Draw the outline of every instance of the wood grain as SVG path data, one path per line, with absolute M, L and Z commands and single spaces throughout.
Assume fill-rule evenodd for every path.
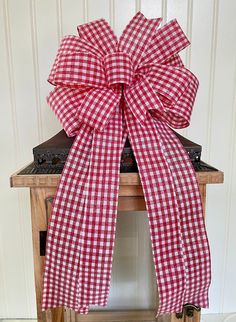
M 18 171 L 10 177 L 10 183 L 11 187 L 55 187 L 58 185 L 60 178 L 60 174 L 52 175 L 46 175 L 42 174 L 38 175 L 21 175 L 17 174 L 21 171 Z M 120 173 L 120 192 L 124 195 L 128 193 L 127 190 L 132 189 L 132 186 L 140 186 L 141 184 L 140 178 L 138 173 Z M 213 171 L 211 172 L 200 172 L 196 173 L 199 184 L 213 184 L 222 183 L 224 179 L 224 175 L 222 171 Z M 141 195 L 141 187 L 135 187 L 133 191 L 136 191 L 137 195 Z M 129 188 L 123 188 L 123 186 L 129 186 Z

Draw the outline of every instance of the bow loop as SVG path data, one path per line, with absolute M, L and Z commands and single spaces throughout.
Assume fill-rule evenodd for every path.
M 174 128 L 181 128 L 186 127 L 189 125 L 196 94 L 198 87 L 198 80 L 190 71 L 183 67 L 164 65 L 156 65 L 152 66 L 148 74 L 148 80 L 153 90 L 159 98 L 161 102 L 161 105 L 154 105 L 154 108 L 150 108 L 153 112 L 152 114 L 164 121 Z
M 47 98 L 48 103 L 61 123 L 65 131 L 69 137 L 73 137 L 73 136 L 77 135 L 81 125 L 81 123 L 78 119 L 77 114 L 78 110 L 78 106 L 80 106 L 87 94 L 88 94 L 89 90 L 85 88 L 75 89 L 64 87 L 55 87 L 49 94 Z
M 140 12 L 138 12 L 129 23 L 123 32 L 120 38 L 118 50 L 125 53 L 129 54 L 132 58 L 135 68 L 137 68 L 144 52 L 145 52 L 148 45 L 150 41 L 154 35 L 159 25 L 162 20 L 161 18 L 153 19 L 148 19 Z
M 81 25 L 77 27 L 78 31 L 79 34 L 82 39 L 97 47 L 99 51 L 100 52 L 101 52 L 103 56 L 110 53 L 115 52 L 117 49 L 118 42 L 117 38 L 115 34 L 109 25 L 104 19 L 100 19 L 92 22 Z
M 152 38 L 150 42 L 148 47 L 144 53 L 140 62 L 139 67 L 148 64 L 157 64 L 164 63 L 168 59 L 177 54 L 183 49 L 189 45 L 190 43 L 183 31 L 179 25 L 176 19 L 169 22 L 159 29 Z
M 94 55 L 88 52 L 79 52 L 75 52 L 67 53 L 62 53 L 60 54 L 55 67 L 53 77 L 50 78 L 50 82 L 55 85 L 74 87 L 87 86 L 98 88 L 102 88 L 106 86 L 106 82 L 103 65 L 102 61 Z
M 78 41 L 78 37 L 73 35 L 69 36 L 67 36 L 63 38 L 60 44 L 59 48 L 57 52 L 56 58 L 54 62 L 47 81 L 54 85 L 56 85 L 54 81 L 55 75 L 56 70 L 57 66 L 60 56 L 63 52 L 68 52 L 75 51 L 76 47 L 77 49 Z

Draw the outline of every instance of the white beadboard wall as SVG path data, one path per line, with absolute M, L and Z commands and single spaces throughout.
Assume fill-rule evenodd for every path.
M 29 193 L 27 189 L 10 189 L 9 184 L 9 176 L 19 168 L 32 160 L 32 148 L 53 135 L 61 128 L 46 102 L 45 98 L 51 87 L 46 81 L 57 50 L 59 42 L 63 35 L 76 33 L 76 26 L 87 21 L 103 17 L 108 20 L 118 36 L 136 11 L 140 10 L 149 18 L 163 16 L 164 22 L 176 17 L 193 44 L 181 54 L 185 63 L 199 78 L 200 86 L 190 127 L 182 131 L 185 135 L 203 146 L 203 159 L 225 172 L 225 185 L 207 186 L 207 225 L 211 247 L 213 272 L 210 296 L 210 308 L 203 313 L 227 313 L 226 321 L 236 321 L 235 315 L 227 314 L 236 311 L 236 160 L 236 0 L 59 0 L 0 0 L 0 117 L 1 121 L 0 148 L 1 153 L 0 202 L 0 318 L 36 318 L 36 308 L 34 294 L 34 288 Z M 153 282 L 153 271 L 146 212 L 139 213 L 119 213 L 116 248 L 114 260 L 112 284 L 109 301 L 109 308 L 151 308 L 155 302 Z M 214 321 L 206 316 L 203 321 Z

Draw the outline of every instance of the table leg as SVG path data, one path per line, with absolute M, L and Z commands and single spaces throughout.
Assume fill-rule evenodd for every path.
M 63 307 L 56 308 L 51 310 L 47 310 L 47 312 L 41 312 L 42 294 L 42 289 L 43 273 L 45 258 L 40 252 L 40 232 L 46 232 L 48 224 L 51 211 L 48 207 L 49 203 L 46 201 L 55 194 L 55 188 L 30 188 L 31 208 L 32 230 L 33 249 L 34 265 L 35 289 L 36 293 L 37 315 L 38 322 L 64 322 L 64 311 Z

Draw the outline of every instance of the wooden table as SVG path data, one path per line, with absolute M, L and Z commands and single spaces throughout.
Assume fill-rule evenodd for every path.
M 155 310 L 149 310 L 112 311 L 98 311 L 92 312 L 87 315 L 77 315 L 73 311 L 62 307 L 47 311 L 46 313 L 41 311 L 42 278 L 43 274 L 44 260 L 43 254 L 44 250 L 42 245 L 45 241 L 47 226 L 50 219 L 52 201 L 57 186 L 59 182 L 60 175 L 20 175 L 19 171 L 11 176 L 11 187 L 26 187 L 30 188 L 32 226 L 35 286 L 37 306 L 37 314 L 39 322 L 43 321 L 64 322 L 97 321 L 101 322 L 110 321 L 155 321 Z M 119 198 L 118 211 L 141 211 L 146 210 L 142 187 L 138 173 L 120 173 L 120 180 Z M 215 184 L 223 182 L 223 172 L 219 171 L 214 171 L 210 172 L 197 172 L 197 177 L 199 182 L 204 209 L 205 212 L 206 190 L 206 184 Z M 200 313 L 194 312 L 194 317 L 184 317 L 181 319 L 177 319 L 174 313 L 170 316 L 162 317 L 162 321 L 181 322 L 200 322 Z

